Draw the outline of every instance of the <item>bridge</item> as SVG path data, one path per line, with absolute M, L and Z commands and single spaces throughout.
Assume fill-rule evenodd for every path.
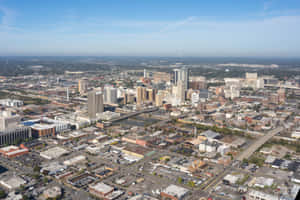
M 291 85 L 277 84 L 264 84 L 264 87 L 278 88 L 291 89 L 296 90 L 300 90 L 300 87 L 295 86 Z
M 108 123 L 112 123 L 126 119 L 139 115 L 145 113 L 153 112 L 158 110 L 157 106 L 156 108 L 155 106 L 154 108 L 146 109 L 130 113 L 123 115 L 117 118 L 112 119 L 106 122 Z

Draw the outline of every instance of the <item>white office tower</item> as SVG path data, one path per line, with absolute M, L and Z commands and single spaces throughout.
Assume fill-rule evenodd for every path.
M 118 87 L 117 90 L 117 98 L 121 98 L 124 97 L 124 96 L 126 92 L 128 90 L 122 87 Z
M 16 128 L 20 122 L 21 118 L 19 115 L 15 115 L 10 111 L 3 111 L 1 112 L 0 113 L 0 131 L 1 131 L 12 128 Z
M 257 81 L 256 88 L 259 89 L 264 88 L 264 79 L 262 78 L 258 78 Z
M 104 110 L 103 97 L 103 93 L 100 91 L 92 91 L 88 93 L 88 115 L 90 119 L 95 119 L 97 113 L 102 113 Z
M 148 70 L 144 69 L 144 78 L 147 78 L 147 71 Z
M 193 106 L 197 106 L 200 101 L 200 97 L 199 92 L 193 92 L 191 95 L 191 102 Z
M 229 85 L 231 86 L 226 86 L 224 90 L 225 96 L 225 98 L 232 99 L 240 97 L 240 87 L 233 85 Z
M 183 81 L 178 81 L 177 85 L 175 86 L 173 86 L 172 90 L 172 94 L 173 98 L 172 101 L 172 105 L 179 105 L 184 103 L 185 101 L 185 83 L 184 85 Z
M 225 98 L 233 99 L 239 97 L 240 97 L 240 88 L 241 88 L 243 84 L 242 79 L 238 78 L 224 78 L 225 84 L 224 92 L 225 94 Z
M 245 87 L 250 87 L 254 89 L 258 88 L 257 87 L 257 83 L 258 79 L 257 73 L 251 73 L 247 72 L 245 76 L 246 77 L 245 82 Z
M 108 104 L 116 104 L 117 102 L 117 93 L 118 93 L 117 89 L 111 86 L 106 86 L 104 89 L 104 102 Z
M 177 86 L 179 82 L 182 82 L 184 86 L 185 91 L 186 90 L 188 89 L 189 77 L 189 72 L 188 68 L 184 67 L 179 69 L 174 69 L 174 85 Z

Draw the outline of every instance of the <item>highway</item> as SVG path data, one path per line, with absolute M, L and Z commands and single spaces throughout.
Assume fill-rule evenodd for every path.
M 235 165 L 237 162 L 238 161 L 242 161 L 243 159 L 247 159 L 258 149 L 269 140 L 281 131 L 284 129 L 281 127 L 279 127 L 275 129 L 270 131 L 270 132 L 263 136 L 259 138 L 236 158 L 235 160 L 231 162 L 231 165 L 225 168 L 223 172 L 219 174 L 214 178 L 212 179 L 207 183 L 201 187 L 201 190 L 206 191 L 213 187 L 217 184 L 228 174 L 233 170 Z
M 281 127 L 279 127 L 273 130 L 269 131 L 269 133 L 268 133 L 262 137 L 258 139 L 247 149 L 238 156 L 236 160 L 241 161 L 244 159 L 247 159 L 258 149 L 269 140 L 277 134 L 283 130 L 283 128 Z

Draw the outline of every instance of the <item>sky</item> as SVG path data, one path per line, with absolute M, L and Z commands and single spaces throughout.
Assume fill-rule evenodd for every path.
M 294 0 L 151 0 L 0 0 L 0 56 L 14 55 L 27 56 L 110 56 L 186 56 L 205 57 L 209 56 L 218 57 L 300 57 L 300 0 Z

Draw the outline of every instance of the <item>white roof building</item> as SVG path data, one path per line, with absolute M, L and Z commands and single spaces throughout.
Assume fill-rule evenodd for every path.
M 255 190 L 251 190 L 248 192 L 248 196 L 250 200 L 277 200 L 280 198 L 277 196 L 273 195 L 262 192 Z
M 296 129 L 293 133 L 292 131 L 291 137 L 294 138 L 299 139 L 300 137 L 300 128 Z
M 120 195 L 121 196 L 124 192 L 120 190 L 114 190 L 114 188 L 113 187 L 101 182 L 98 183 L 93 185 L 90 185 L 89 188 L 89 192 L 97 197 L 102 198 L 109 200 L 117 199 Z
M 254 187 L 258 187 L 262 188 L 267 187 L 271 187 L 273 185 L 274 181 L 274 179 L 270 178 L 261 177 L 257 177 L 255 180 L 255 182 Z
M 223 181 L 225 181 L 229 183 L 230 184 L 236 184 L 239 179 L 239 178 L 240 177 L 229 174 L 227 174 L 223 179 Z
M 161 192 L 161 196 L 163 196 L 163 194 L 166 194 L 174 197 L 178 199 L 182 199 L 189 191 L 188 189 L 174 185 L 170 185 Z
M 53 175 L 63 171 L 66 169 L 66 166 L 62 164 L 61 164 L 57 161 L 52 161 L 54 162 L 46 163 L 41 169 L 42 174 L 43 172 L 47 171 L 49 175 Z
M 269 155 L 268 155 L 265 161 L 266 164 L 271 164 L 275 161 L 276 157 Z
M 47 150 L 40 153 L 40 156 L 46 159 L 50 159 L 49 160 L 53 159 L 58 158 L 63 155 L 68 153 L 70 152 L 60 147 L 54 147 L 52 148 Z
M 44 197 L 48 199 L 49 198 L 54 198 L 58 197 L 62 195 L 62 191 L 60 187 L 56 186 L 53 187 L 48 189 L 43 192 Z
M 14 177 L 11 177 L 1 180 L 0 183 L 2 185 L 6 188 L 10 190 L 16 189 L 17 188 L 21 186 L 22 185 L 26 184 L 26 181 L 22 179 L 23 178 L 16 176 L 12 176 Z
M 67 160 L 63 162 L 64 164 L 64 165 L 68 166 L 76 164 L 80 162 L 82 162 L 86 160 L 86 157 L 82 155 L 78 155 L 80 156 L 77 156 L 68 160 Z

